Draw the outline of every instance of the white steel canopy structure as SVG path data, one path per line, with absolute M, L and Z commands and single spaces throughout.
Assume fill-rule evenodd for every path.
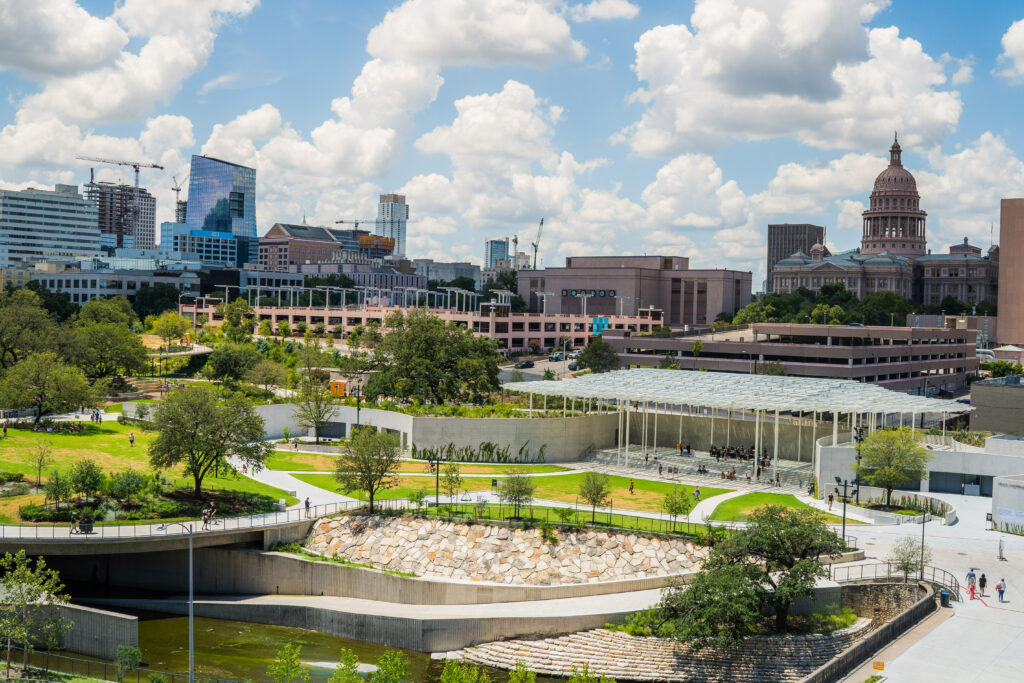
M 536 381 L 517 383 L 505 388 L 522 393 L 583 399 L 649 402 L 757 411 L 768 411 L 895 415 L 900 414 L 956 414 L 974 410 L 970 406 L 953 401 L 914 396 L 851 380 L 655 369 L 644 368 L 585 375 L 559 381 Z

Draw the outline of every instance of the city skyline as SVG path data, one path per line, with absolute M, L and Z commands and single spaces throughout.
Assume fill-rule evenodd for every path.
M 146 3 L 62 0 L 20 5 L 5 28 L 8 49 L 0 54 L 0 80 L 7 89 L 0 126 L 0 188 L 52 187 L 55 182 L 85 184 L 91 164 L 73 160 L 74 153 L 158 162 L 166 171 L 143 170 L 142 184 L 157 197 L 157 223 L 174 220 L 172 177 L 184 178 L 192 154 L 207 154 L 257 169 L 257 227 L 262 235 L 276 222 L 332 225 L 336 219 L 370 219 L 380 194 L 405 194 L 416 215 L 408 228 L 408 257 L 482 262 L 480 246 L 487 237 L 518 234 L 522 245 L 535 238 L 538 218 L 547 218 L 539 255 L 543 266 L 560 266 L 568 255 L 662 253 L 689 257 L 695 266 L 751 270 L 758 285 L 764 277 L 767 224 L 808 222 L 827 226 L 826 243 L 833 251 L 857 247 L 867 191 L 898 129 L 907 167 L 915 176 L 928 211 L 928 243 L 942 252 L 965 237 L 987 249 L 990 223 L 998 230 L 999 200 L 1024 188 L 1024 139 L 1011 113 L 1024 76 L 1024 10 L 1005 5 L 966 9 L 954 2 L 826 2 L 814 5 L 786 0 L 767 2 L 630 3 L 625 0 L 559 3 L 500 0 L 467 12 L 466 0 L 409 1 L 384 7 L 313 2 L 284 6 L 232 0 L 185 8 Z M 97 181 L 129 181 L 124 169 L 95 165 Z

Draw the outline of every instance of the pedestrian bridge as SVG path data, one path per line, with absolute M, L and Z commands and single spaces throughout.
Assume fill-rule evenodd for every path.
M 29 554 L 48 555 L 87 555 L 140 553 L 188 549 L 190 536 L 194 548 L 242 544 L 259 544 L 265 549 L 277 543 L 303 540 L 317 518 L 357 509 L 363 504 L 359 501 L 334 503 L 312 506 L 308 511 L 301 508 L 220 519 L 204 530 L 199 519 L 152 524 L 116 524 L 95 526 L 90 533 L 73 533 L 70 525 L 0 525 L 0 553 L 24 550 Z M 394 504 L 398 501 L 379 501 Z

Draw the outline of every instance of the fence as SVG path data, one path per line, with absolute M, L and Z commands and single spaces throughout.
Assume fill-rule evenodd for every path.
M 208 529 L 200 529 L 198 520 L 177 521 L 137 524 L 126 524 L 106 526 L 92 526 L 89 531 L 73 532 L 71 525 L 0 525 L 0 539 L 56 540 L 90 542 L 100 540 L 160 537 L 185 537 L 191 532 L 181 525 L 191 528 L 194 533 L 238 531 L 267 528 L 307 521 L 356 509 L 366 504 L 360 501 L 347 501 L 311 506 L 308 510 L 300 508 L 220 519 L 211 524 Z M 377 500 L 374 505 L 384 509 L 406 508 L 409 502 L 404 500 Z
M 875 581 L 884 580 L 889 581 L 904 578 L 904 573 L 896 569 L 895 565 L 888 563 L 832 566 L 832 579 L 839 583 L 863 581 Z M 923 571 L 912 572 L 909 579 L 923 581 L 945 588 L 952 594 L 953 599 L 960 600 L 960 587 L 958 579 L 951 573 L 943 569 L 931 566 L 925 566 Z
M 33 668 L 27 671 L 28 677 L 14 678 L 4 678 L 5 681 L 52 681 L 53 677 L 35 678 L 30 677 L 35 673 L 55 672 L 110 681 L 122 681 L 126 683 L 148 683 L 150 676 L 158 676 L 168 683 L 187 683 L 189 679 L 188 673 L 175 673 L 143 668 L 134 669 L 125 673 L 119 678 L 117 664 L 96 660 L 92 660 L 45 652 L 29 650 L 29 665 Z M 202 683 L 244 683 L 234 679 L 214 678 L 195 676 L 193 680 Z M 17 656 L 12 656 L 12 663 L 19 663 L 22 658 L 23 648 L 12 646 L 12 651 L 17 652 Z

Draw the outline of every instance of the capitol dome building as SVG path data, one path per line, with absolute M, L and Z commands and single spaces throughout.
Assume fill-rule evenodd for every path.
M 772 275 L 768 290 L 774 293 L 791 293 L 802 287 L 816 292 L 825 283 L 838 282 L 860 298 L 876 292 L 891 291 L 918 303 L 929 304 L 939 303 L 947 296 L 952 296 L 969 305 L 997 299 L 998 265 L 998 247 L 993 245 L 983 257 L 981 247 L 971 245 L 965 236 L 963 243 L 951 245 L 948 253 L 932 255 L 926 247 L 926 213 L 920 206 L 921 199 L 914 176 L 901 163 L 902 150 L 897 138 L 890 147 L 890 164 L 876 177 L 869 201 L 869 208 L 863 212 L 861 247 L 833 255 L 820 243 L 813 244 L 808 253 L 799 251 L 770 265 Z

